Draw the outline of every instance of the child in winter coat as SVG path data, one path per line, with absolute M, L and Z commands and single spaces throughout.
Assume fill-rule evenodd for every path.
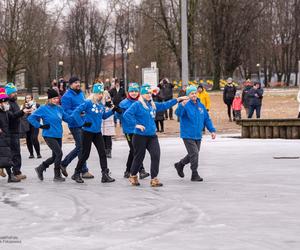
M 107 158 L 112 158 L 112 136 L 115 136 L 116 134 L 113 115 L 102 121 L 102 133 L 104 141 L 105 146 L 105 150 Z M 105 107 L 105 112 L 107 112 L 111 109 L 113 105 L 112 102 L 111 97 L 108 91 L 104 91 L 102 101 L 102 103 Z
M 242 100 L 241 96 L 239 92 L 238 91 L 235 95 L 235 97 L 233 101 L 232 106 L 234 117 L 234 121 L 236 120 L 240 120 L 241 118 L 242 101 Z

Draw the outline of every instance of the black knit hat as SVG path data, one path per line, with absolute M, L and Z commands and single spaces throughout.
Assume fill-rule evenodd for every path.
M 70 85 L 77 81 L 80 81 L 78 77 L 74 76 L 70 78 L 69 81 L 69 85 Z
M 59 96 L 58 92 L 53 89 L 48 89 L 47 91 L 48 99 L 51 99 Z

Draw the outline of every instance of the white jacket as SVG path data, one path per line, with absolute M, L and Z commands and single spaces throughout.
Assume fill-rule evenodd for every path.
M 114 115 L 113 115 L 108 118 L 102 121 L 102 135 L 107 136 L 112 136 L 116 135 L 114 120 Z M 106 109 L 106 113 L 108 110 L 110 109 Z

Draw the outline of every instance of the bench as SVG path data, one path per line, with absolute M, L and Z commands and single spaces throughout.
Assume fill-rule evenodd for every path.
M 254 138 L 271 139 L 275 138 L 290 139 L 300 139 L 300 119 L 242 119 L 235 122 L 242 127 L 242 138 Z

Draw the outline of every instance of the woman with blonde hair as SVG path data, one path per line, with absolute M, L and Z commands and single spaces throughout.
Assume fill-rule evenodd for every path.
M 160 152 L 160 148 L 158 140 L 156 133 L 155 114 L 158 111 L 163 111 L 168 109 L 175 105 L 179 101 L 187 99 L 187 97 L 181 97 L 164 102 L 160 103 L 155 103 L 152 99 L 152 95 L 151 86 L 147 84 L 142 85 L 140 93 L 141 95 L 138 100 L 133 104 L 130 107 L 124 114 L 124 119 L 133 123 L 136 124 L 133 137 L 134 157 L 133 162 L 130 171 L 130 175 L 129 179 L 130 183 L 134 186 L 140 185 L 138 181 L 137 174 L 143 162 L 145 156 L 146 150 L 150 153 L 151 161 L 151 180 L 150 185 L 153 187 L 159 187 L 163 185 L 157 178 L 159 170 Z
M 94 83 L 92 90 L 92 94 L 79 106 L 74 110 L 72 116 L 78 124 L 81 124 L 83 132 L 82 133 L 82 145 L 81 150 L 75 172 L 71 179 L 75 180 L 78 183 L 82 183 L 84 182 L 80 176 L 82 169 L 83 164 L 88 160 L 90 154 L 92 142 L 94 144 L 97 150 L 100 160 L 100 165 L 102 172 L 102 183 L 110 182 L 114 182 L 116 180 L 109 176 L 109 170 L 107 166 L 107 158 L 105 153 L 105 149 L 103 137 L 101 131 L 102 121 L 113 115 L 116 108 L 112 107 L 113 108 L 106 113 L 105 108 L 101 101 L 102 101 L 104 89 L 103 85 L 99 83 Z

